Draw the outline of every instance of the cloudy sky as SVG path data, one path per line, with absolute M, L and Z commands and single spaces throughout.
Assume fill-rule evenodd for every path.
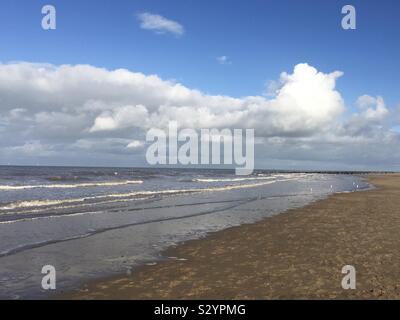
M 153 127 L 165 128 L 170 121 L 177 121 L 180 128 L 254 128 L 256 136 L 256 167 L 291 169 L 359 169 L 400 170 L 400 112 L 399 63 L 400 5 L 395 1 L 353 1 L 357 14 L 357 30 L 342 30 L 341 23 L 343 1 L 188 1 L 81 1 L 51 1 L 57 10 L 57 30 L 45 31 L 41 28 L 41 6 L 50 3 L 41 1 L 4 0 L 0 16 L 0 144 L 0 164 L 36 165 L 145 166 L 146 132 Z

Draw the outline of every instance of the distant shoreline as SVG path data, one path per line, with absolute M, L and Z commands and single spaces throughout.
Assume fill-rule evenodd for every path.
M 378 188 L 369 191 L 350 193 L 340 193 L 301 208 L 289 210 L 285 213 L 255 223 L 232 228 L 214 233 L 203 239 L 189 241 L 165 252 L 165 256 L 178 258 L 163 261 L 156 265 L 139 267 L 131 276 L 120 276 L 92 282 L 79 291 L 60 295 L 55 299 L 260 299 L 345 298 L 400 298 L 400 276 L 396 266 L 400 265 L 400 257 L 397 252 L 400 245 L 400 235 L 398 228 L 400 221 L 398 210 L 400 203 L 400 174 L 391 175 L 369 175 L 368 180 Z M 357 271 L 357 290 L 345 290 L 341 288 L 342 273 L 341 268 L 347 264 L 354 265 Z
M 141 170 L 146 169 L 153 170 L 171 170 L 169 169 L 178 170 L 204 170 L 211 171 L 209 170 L 222 171 L 228 171 L 230 172 L 236 170 L 233 168 L 228 168 L 207 166 L 201 167 L 197 166 L 173 166 L 169 165 L 163 166 L 91 166 L 83 165 L 79 166 L 63 165 L 22 165 L 0 164 L 0 168 L 4 167 L 8 168 L 12 167 L 19 168 L 25 168 L 23 167 L 34 168 L 36 167 L 41 168 L 88 168 L 111 169 L 137 169 Z M 366 170 L 300 170 L 278 169 L 269 169 L 255 168 L 254 172 L 282 173 L 304 173 L 327 174 L 346 174 L 355 175 L 359 174 L 363 175 L 378 174 L 396 174 L 400 172 L 392 171 Z

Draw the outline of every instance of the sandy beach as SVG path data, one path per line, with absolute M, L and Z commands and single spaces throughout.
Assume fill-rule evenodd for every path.
M 211 234 L 203 239 L 190 241 L 163 253 L 167 257 L 176 257 L 176 259 L 167 259 L 155 265 L 136 268 L 131 276 L 122 276 L 90 283 L 77 292 L 56 296 L 62 299 L 309 299 L 323 299 L 372 298 L 395 299 L 400 297 L 400 213 L 400 174 L 390 175 L 369 175 L 368 180 L 378 188 L 368 191 L 336 194 L 328 198 L 298 209 L 294 209 L 254 224 L 242 225 Z M 357 288 L 353 290 L 344 290 L 341 286 L 343 275 L 341 271 L 344 265 L 353 265 L 356 269 Z

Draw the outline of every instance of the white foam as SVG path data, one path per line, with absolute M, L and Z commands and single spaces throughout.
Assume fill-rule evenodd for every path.
M 242 181 L 261 180 L 270 180 L 276 178 L 271 176 L 270 176 L 268 177 L 256 177 L 238 178 L 218 178 L 220 179 L 210 178 L 208 179 L 204 178 L 194 179 L 195 182 L 206 182 L 204 183 L 213 182 L 238 182 Z
M 78 205 L 92 200 L 107 199 L 113 198 L 116 199 L 121 199 L 139 196 L 160 195 L 171 195 L 185 193 L 215 192 L 257 187 L 282 181 L 295 180 L 294 179 L 288 179 L 278 180 L 259 182 L 259 183 L 235 185 L 231 185 L 220 187 L 214 187 L 198 189 L 174 189 L 168 190 L 146 191 L 139 191 L 127 193 L 110 194 L 106 195 L 80 198 L 68 199 L 44 200 L 32 200 L 16 202 L 8 204 L 0 208 L 0 210 L 10 210 L 22 208 L 31 208 L 53 206 L 57 205 L 72 204 Z
M 87 183 L 67 184 L 53 184 L 31 185 L 23 185 L 19 186 L 7 185 L 0 185 L 0 190 L 6 191 L 9 190 L 23 190 L 27 189 L 46 188 L 52 188 L 50 189 L 57 188 L 72 188 L 91 187 L 104 186 L 102 187 L 116 186 L 134 184 L 141 184 L 144 182 L 140 180 L 130 180 L 128 181 L 122 181 L 100 182 Z

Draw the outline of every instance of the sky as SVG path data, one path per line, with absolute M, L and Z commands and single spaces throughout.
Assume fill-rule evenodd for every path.
M 50 0 L 46 1 L 2 0 L 0 15 L 0 164 L 83 165 L 129 166 L 146 165 L 144 157 L 146 146 L 144 139 L 146 131 L 155 126 L 165 126 L 168 121 L 178 121 L 181 128 L 254 128 L 256 135 L 256 166 L 262 168 L 333 170 L 400 170 L 400 96 L 399 92 L 400 54 L 400 2 L 393 0 L 376 1 L 258 0 L 243 1 L 173 0 L 147 1 L 132 0 L 100 1 Z M 356 10 L 356 30 L 344 30 L 341 26 L 342 6 L 352 4 Z M 56 7 L 56 30 L 42 30 L 42 7 L 48 4 Z

